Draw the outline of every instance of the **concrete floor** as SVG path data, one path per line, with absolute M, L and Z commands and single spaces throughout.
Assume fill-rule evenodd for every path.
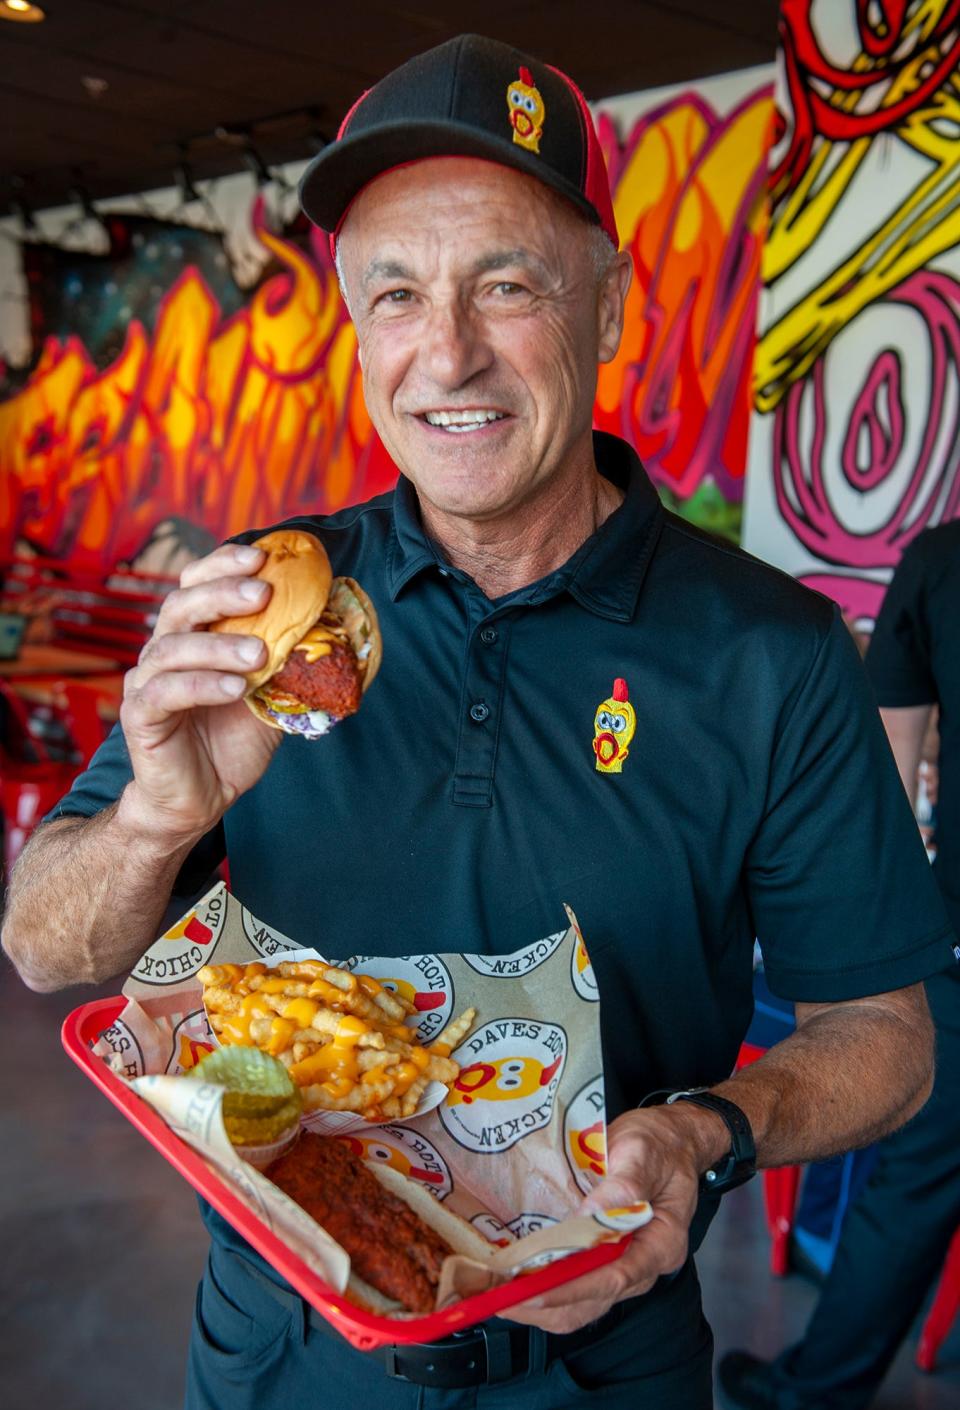
M 5 960 L 0 961 L 0 1032 L 3 1036 L 2 1145 L 0 1152 L 0 1364 L 3 1368 L 1 1403 L 10 1406 L 58 1406 L 65 1410 L 100 1410 L 111 1404 L 143 1410 L 177 1410 L 181 1403 L 183 1358 L 196 1284 L 205 1256 L 205 1241 L 191 1190 L 65 1056 L 59 1044 L 59 1026 L 66 1013 L 100 993 L 89 989 L 41 997 L 23 989 Z M 817 1291 L 800 1278 L 771 1279 L 758 1182 L 729 1195 L 699 1258 L 707 1311 L 720 1351 L 741 1345 L 770 1356 L 802 1332 Z M 929 1377 L 913 1370 L 913 1339 L 902 1351 L 876 1403 L 876 1410 L 956 1410 L 960 1403 L 960 1324 L 944 1347 L 941 1370 Z

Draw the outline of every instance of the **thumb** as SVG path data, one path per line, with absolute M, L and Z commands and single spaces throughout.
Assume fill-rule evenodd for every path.
M 623 1207 L 643 1201 L 647 1196 L 635 1178 L 625 1172 L 611 1174 L 604 1179 L 585 1197 L 580 1206 L 579 1213 L 588 1214 L 598 1210 Z

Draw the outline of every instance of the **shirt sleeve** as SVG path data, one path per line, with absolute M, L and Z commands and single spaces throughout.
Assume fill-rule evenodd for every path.
M 837 612 L 796 695 L 787 709 L 774 746 L 764 816 L 747 855 L 747 887 L 769 987 L 774 993 L 795 1001 L 832 1002 L 893 990 L 916 982 L 954 963 L 952 934 L 855 645 Z
M 876 621 L 866 659 L 868 673 L 879 703 L 884 708 L 900 708 L 936 703 L 938 696 L 932 665 L 925 574 L 926 564 L 922 534 L 904 553 L 889 586 Z
M 117 723 L 101 747 L 95 753 L 86 770 L 75 779 L 69 791 L 43 819 L 44 823 L 66 817 L 92 817 L 117 800 L 132 777 L 132 770 L 122 730 Z M 204 887 L 226 855 L 223 826 L 221 822 L 198 842 L 184 861 L 172 889 L 173 896 L 192 896 Z

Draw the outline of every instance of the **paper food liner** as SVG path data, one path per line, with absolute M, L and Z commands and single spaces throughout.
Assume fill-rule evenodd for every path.
M 597 986 L 577 920 L 566 906 L 567 926 L 509 955 L 438 954 L 396 957 L 355 956 L 327 961 L 368 974 L 403 993 L 416 1007 L 409 1023 L 426 1043 L 467 1006 L 478 1009 L 473 1029 L 452 1055 L 462 1070 L 449 1095 L 441 1084 L 431 1084 L 414 1118 L 374 1126 L 352 1113 L 306 1113 L 302 1125 L 343 1139 L 363 1160 L 387 1163 L 426 1188 L 484 1235 L 497 1250 L 488 1264 L 454 1255 L 445 1262 L 437 1307 L 637 1228 L 653 1217 L 648 1204 L 577 1217 L 579 1203 L 605 1173 L 605 1119 Z M 217 1044 L 205 1017 L 197 971 L 207 963 L 277 962 L 308 954 L 254 916 L 220 883 L 142 955 L 123 989 L 128 1004 L 94 1049 L 152 1105 L 176 1132 L 215 1166 L 240 1199 L 321 1277 L 342 1293 L 349 1277 L 349 1257 L 314 1221 L 237 1153 L 226 1136 L 220 1112 L 221 1086 L 177 1080 Z

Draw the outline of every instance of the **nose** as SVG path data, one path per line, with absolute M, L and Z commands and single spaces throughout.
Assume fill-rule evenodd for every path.
M 489 367 L 493 357 L 492 351 L 477 320 L 468 309 L 457 301 L 433 305 L 420 347 L 420 358 L 422 369 L 435 385 L 446 390 L 455 390 L 468 384 L 476 375 Z

